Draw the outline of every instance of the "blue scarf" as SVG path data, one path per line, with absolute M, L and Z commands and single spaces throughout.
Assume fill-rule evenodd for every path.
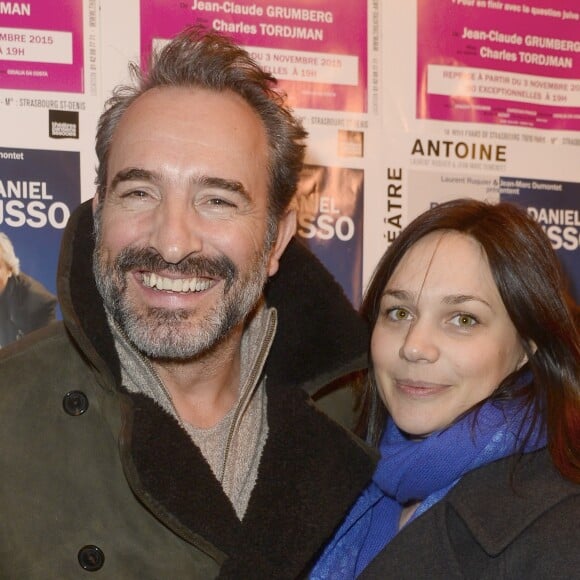
M 526 453 L 542 448 L 546 443 L 545 434 L 536 427 L 526 442 L 522 441 L 530 425 L 526 407 L 517 401 L 488 401 L 479 410 L 469 414 L 448 428 L 419 441 L 408 439 L 389 418 L 379 446 L 381 457 L 371 483 L 356 502 L 310 574 L 310 580 L 344 580 L 356 578 L 368 564 L 397 533 L 403 505 L 416 500 L 421 502 L 406 526 L 447 494 L 463 475 L 477 468 L 520 451 Z

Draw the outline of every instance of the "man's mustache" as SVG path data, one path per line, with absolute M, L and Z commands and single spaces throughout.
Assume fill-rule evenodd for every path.
M 178 263 L 168 263 L 157 251 L 147 248 L 137 248 L 127 247 L 121 251 L 115 260 L 115 268 L 123 272 L 137 269 L 158 272 L 162 271 L 171 274 L 177 274 L 188 277 L 203 277 L 220 278 L 226 280 L 226 291 L 236 278 L 238 273 L 236 266 L 228 257 L 223 255 L 215 258 L 211 257 L 192 255 L 188 256 Z

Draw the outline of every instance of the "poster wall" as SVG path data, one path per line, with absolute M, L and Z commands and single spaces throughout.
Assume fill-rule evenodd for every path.
M 436 203 L 459 197 L 470 197 L 493 202 L 508 201 L 522 205 L 544 227 L 567 270 L 576 299 L 580 299 L 580 253 L 577 246 L 580 221 L 580 201 L 577 185 L 580 180 L 579 152 L 580 8 L 574 0 L 507 2 L 491 0 L 418 0 L 404 12 L 394 0 L 381 3 L 381 133 L 369 147 L 382 152 L 379 171 L 373 170 L 381 193 L 364 199 L 369 211 L 365 224 L 365 277 L 370 273 L 366 266 L 376 263 L 385 246 L 394 239 L 409 220 Z M 369 241 L 384 239 L 382 247 Z M 521 187 L 508 187 L 508 183 L 521 183 Z
M 340 2 L 333 0 L 125 0 L 32 0 L 0 2 L 0 155 L 21 152 L 37 157 L 48 168 L 45 177 L 31 166 L 20 172 L 14 159 L 0 158 L 0 181 L 46 182 L 47 194 L 68 208 L 94 195 L 94 134 L 99 112 L 114 86 L 127 81 L 129 60 L 146 66 L 150 53 L 187 25 L 200 24 L 224 32 L 244 46 L 275 78 L 309 133 L 306 163 L 297 197 L 298 235 L 332 271 L 355 306 L 359 304 L 372 270 L 383 252 L 412 218 L 436 203 L 462 196 L 521 204 L 544 227 L 570 278 L 576 297 L 580 301 L 580 254 L 578 248 L 580 213 L 580 10 L 576 0 L 363 0 Z M 32 257 L 39 232 L 25 222 L 30 232 L 19 244 Z M 0 192 L 4 210 L 9 201 L 5 186 Z M 53 287 L 49 270 L 39 274 Z M 4 211 L 0 231 L 9 227 Z

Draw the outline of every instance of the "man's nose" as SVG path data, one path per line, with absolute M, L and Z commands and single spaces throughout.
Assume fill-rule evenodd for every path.
M 166 198 L 157 209 L 150 240 L 150 244 L 163 258 L 166 262 L 176 264 L 191 254 L 200 252 L 203 246 L 201 221 L 195 210 L 194 206 L 185 200 Z

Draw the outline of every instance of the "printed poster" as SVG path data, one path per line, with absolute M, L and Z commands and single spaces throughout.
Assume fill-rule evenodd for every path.
M 558 0 L 554 2 L 543 0 L 510 1 L 498 0 L 418 0 L 417 63 L 417 118 L 486 123 L 548 129 L 580 130 L 580 6 L 577 0 Z
M 0 231 L 6 234 L 13 244 L 16 254 L 20 261 L 21 270 L 39 281 L 52 293 L 56 293 L 56 275 L 59 249 L 63 230 L 73 209 L 80 203 L 80 156 L 78 152 L 56 151 L 0 147 Z
M 298 220 L 297 235 L 318 257 L 341 285 L 350 301 L 356 306 L 360 305 L 362 293 L 363 225 L 363 171 L 359 169 L 313 165 L 306 165 L 303 170 L 296 199 Z
M 78 93 L 84 92 L 83 21 L 82 0 L 59 0 L 55 2 L 48 0 L 29 0 L 17 2 L 0 2 L 0 88 L 5 89 Z
M 293 108 L 309 108 L 358 113 L 365 112 L 367 104 L 367 0 L 340 2 L 333 0 L 308 0 L 272 2 L 265 0 L 214 1 L 197 0 L 141 0 L 141 61 L 146 64 L 151 47 L 172 37 L 187 25 L 200 24 L 226 34 L 245 47 L 257 62 L 279 80 L 279 85 L 288 95 L 289 102 Z
M 570 288 L 577 303 L 580 302 L 580 184 L 557 180 L 537 180 L 528 178 L 504 176 L 500 180 L 500 200 L 520 204 L 538 222 L 546 233 L 553 248 L 556 252 L 570 281 Z

